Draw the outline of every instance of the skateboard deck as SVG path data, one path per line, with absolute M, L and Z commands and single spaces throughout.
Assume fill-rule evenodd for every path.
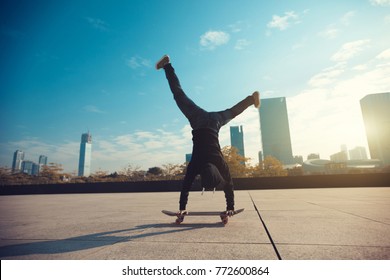
M 169 216 L 175 216 L 177 217 L 176 222 L 176 224 L 179 224 L 183 222 L 185 216 L 220 216 L 221 220 L 223 224 L 227 224 L 228 220 L 229 217 L 226 215 L 226 211 L 190 211 L 183 215 L 178 215 L 177 212 L 170 211 L 166 210 L 162 210 L 162 214 L 163 213 Z M 234 215 L 238 214 L 244 211 L 244 207 L 243 209 L 239 209 L 234 211 Z

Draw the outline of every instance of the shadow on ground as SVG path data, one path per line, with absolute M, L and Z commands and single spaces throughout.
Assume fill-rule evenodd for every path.
M 169 224 L 154 224 L 140 225 L 132 228 L 103 232 L 80 236 L 57 240 L 30 240 L 30 242 L 18 244 L 8 245 L 0 247 L 0 258 L 24 256 L 34 254 L 58 254 L 79 251 L 113 245 L 119 243 L 129 242 L 148 237 L 175 233 L 176 232 L 181 232 L 195 230 L 203 228 L 209 228 L 224 227 L 221 223 L 210 224 L 204 223 L 189 223 L 178 225 L 171 223 Z M 149 232 L 153 229 L 158 231 Z

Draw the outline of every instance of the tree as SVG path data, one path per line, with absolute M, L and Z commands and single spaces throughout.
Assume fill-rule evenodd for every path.
M 140 166 L 134 166 L 130 164 L 128 164 L 128 166 L 124 168 L 123 169 L 121 172 L 119 172 L 120 175 L 124 175 L 129 177 L 133 177 L 139 172 L 140 168 Z
M 287 171 L 283 169 L 283 164 L 277 159 L 271 156 L 267 156 L 262 162 L 262 163 L 258 165 L 255 169 L 255 174 L 258 174 L 258 176 L 270 177 L 275 176 L 287 176 L 288 172 Z
M 56 182 L 60 181 L 61 176 L 65 175 L 63 173 L 62 175 L 63 169 L 61 164 L 54 163 L 50 163 L 47 165 L 43 165 L 42 169 L 40 173 L 40 177 L 44 177 L 48 179 L 49 181 Z
M 232 177 L 238 178 L 239 177 L 247 177 L 248 175 L 248 169 L 246 165 L 246 164 L 250 159 L 242 156 L 238 153 L 238 149 L 236 147 L 230 146 L 226 146 L 222 148 L 222 153 L 226 162 L 227 163 Z
M 152 167 L 150 168 L 149 168 L 146 175 L 156 176 L 160 176 L 163 175 L 163 171 L 162 168 L 158 167 Z
M 11 179 L 12 170 L 10 168 L 6 167 L 0 167 L 0 185 L 6 185 L 10 183 L 11 182 L 10 178 Z
M 168 179 L 170 180 L 175 179 L 180 175 L 184 174 L 183 173 L 184 166 L 179 164 L 175 164 L 167 163 L 169 164 L 164 164 L 163 167 L 162 172 L 163 170 L 163 175 Z

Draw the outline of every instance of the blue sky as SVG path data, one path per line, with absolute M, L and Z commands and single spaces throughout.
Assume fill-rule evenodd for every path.
M 163 71 L 154 70 L 154 63 L 165 53 L 169 54 L 185 91 L 199 105 L 209 111 L 224 110 L 256 90 L 260 90 L 262 98 L 287 97 L 293 153 L 305 157 L 311 153 L 319 153 L 323 159 L 340 150 L 340 145 L 345 144 L 351 149 L 357 146 L 367 146 L 359 100 L 367 94 L 390 91 L 390 0 L 312 1 L 154 1 L 150 0 L 142 1 L 1 1 L 0 14 L 0 101 L 1 107 L 0 166 L 11 166 L 13 153 L 17 148 L 26 152 L 26 159 L 37 161 L 40 154 L 48 155 L 49 162 L 61 163 L 66 171 L 76 171 L 81 134 L 90 130 L 93 138 L 92 170 L 119 171 L 130 164 L 144 169 L 169 163 L 182 163 L 192 147 L 190 128 L 173 101 Z M 221 146 L 230 145 L 229 125 L 243 125 L 246 155 L 257 162 L 257 152 L 261 149 L 258 111 L 251 107 L 220 131 Z

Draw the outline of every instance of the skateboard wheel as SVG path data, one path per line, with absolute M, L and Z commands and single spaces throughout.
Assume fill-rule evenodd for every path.
M 175 222 L 177 223 L 175 224 L 179 224 L 183 222 L 184 218 L 184 216 L 178 216 L 178 217 Z
M 221 215 L 220 217 L 223 224 L 226 225 L 228 222 L 228 216 L 224 215 Z

